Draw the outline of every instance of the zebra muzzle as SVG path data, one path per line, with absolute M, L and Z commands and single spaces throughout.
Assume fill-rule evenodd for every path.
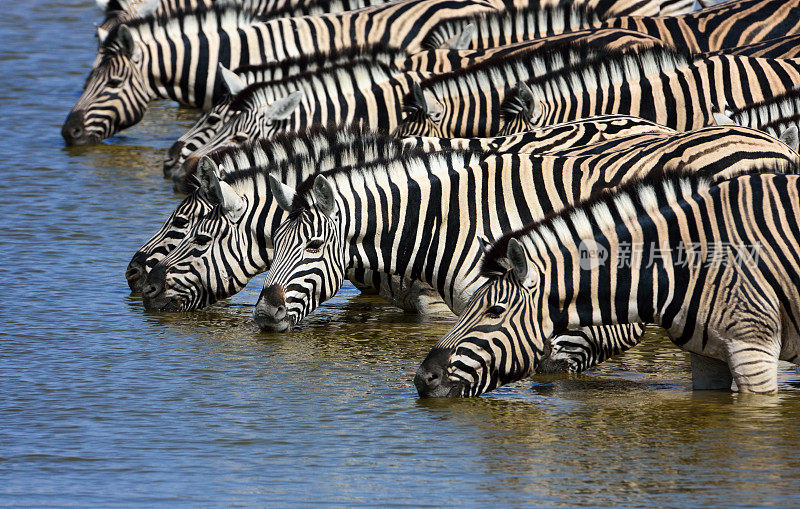
M 449 364 L 452 351 L 448 349 L 435 348 L 428 355 L 416 372 L 414 379 L 414 384 L 421 398 L 436 397 L 460 397 L 463 393 L 463 385 L 461 381 L 452 379 L 448 376 L 447 369 Z
M 282 332 L 291 329 L 292 323 L 287 311 L 284 289 L 280 284 L 272 284 L 264 287 L 256 305 L 254 313 L 254 318 L 259 327 L 263 330 L 268 331 Z

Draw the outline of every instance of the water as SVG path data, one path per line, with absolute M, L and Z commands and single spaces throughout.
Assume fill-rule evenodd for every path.
M 196 113 L 165 103 L 156 105 L 140 125 L 97 147 L 64 149 L 59 127 L 78 94 L 96 50 L 92 23 L 100 17 L 91 0 L 5 2 L 0 20 L 0 155 L 4 168 L 0 181 L 2 234 L 0 241 L 0 505 L 121 505 L 179 503 L 184 505 L 263 504 L 403 505 L 484 504 L 593 506 L 798 505 L 800 395 L 797 368 L 782 364 L 779 397 L 746 397 L 725 393 L 691 393 L 687 357 L 654 333 L 640 347 L 584 376 L 528 379 L 472 401 L 425 401 L 417 399 L 411 380 L 418 363 L 451 323 L 447 318 L 420 320 L 350 290 L 324 306 L 297 332 L 280 336 L 260 333 L 249 318 L 260 286 L 257 280 L 238 296 L 205 312 L 177 315 L 144 312 L 139 298 L 129 294 L 123 274 L 130 256 L 153 232 L 178 201 L 159 169 L 164 150 L 191 122 Z

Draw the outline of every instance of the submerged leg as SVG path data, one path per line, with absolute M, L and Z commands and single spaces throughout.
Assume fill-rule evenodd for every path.
M 693 390 L 730 390 L 733 379 L 733 376 L 726 362 L 697 354 L 690 353 L 691 361 Z
M 772 348 L 770 344 L 733 341 L 729 348 L 729 367 L 739 392 L 762 393 L 773 393 L 777 391 L 777 374 L 779 349 Z

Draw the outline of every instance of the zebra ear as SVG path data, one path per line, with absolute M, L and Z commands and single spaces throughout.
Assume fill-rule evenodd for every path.
M 798 127 L 795 125 L 791 125 L 779 134 L 779 139 L 791 148 L 796 151 L 800 150 L 800 135 L 798 132 Z
M 244 203 L 242 199 L 233 189 L 230 185 L 225 182 L 215 178 L 214 181 L 214 192 L 217 202 L 222 208 L 226 214 L 232 217 L 232 219 L 236 219 L 241 216 L 244 208 Z
M 542 112 L 535 100 L 533 92 L 528 85 L 523 81 L 521 81 L 516 84 L 518 98 L 522 104 L 524 116 L 531 122 L 535 122 L 539 120 Z
M 484 256 L 488 254 L 490 252 L 491 248 L 491 243 L 486 238 L 482 236 L 478 236 L 478 240 L 482 251 L 482 255 Z
M 271 174 L 269 180 L 270 189 L 274 197 L 280 208 L 287 212 L 291 212 L 293 208 L 293 203 L 296 193 L 295 189 L 281 182 Z
M 737 125 L 735 121 L 733 121 L 730 117 L 723 113 L 717 112 L 713 112 L 713 117 L 714 121 L 718 126 L 733 125 Z
M 414 102 L 414 106 L 420 109 L 423 114 L 427 115 L 427 107 L 426 100 L 420 85 L 418 82 L 414 81 L 412 85 L 413 98 Z
M 199 181 L 199 187 L 204 194 L 210 198 L 214 188 L 214 181 L 219 179 L 218 178 L 216 166 L 212 160 L 208 156 L 202 157 L 197 166 L 196 174 Z
M 312 189 L 316 203 L 323 213 L 330 217 L 334 216 L 335 210 L 335 204 L 334 191 L 332 186 L 328 180 L 324 175 L 318 175 L 315 179 Z
M 269 121 L 278 121 L 287 119 L 299 105 L 304 95 L 302 91 L 296 91 L 286 97 L 281 98 L 275 101 L 270 105 L 266 107 L 266 119 Z
M 139 52 L 129 28 L 125 25 L 120 25 L 117 33 L 117 37 L 124 55 L 134 60 L 137 60 L 137 56 Z
M 462 31 L 446 41 L 441 46 L 442 49 L 460 50 L 465 50 L 470 48 L 471 42 L 476 33 L 476 27 L 472 22 L 471 24 L 466 25 Z
M 529 272 L 527 260 L 523 246 L 517 239 L 513 238 L 509 240 L 507 250 L 507 256 L 514 274 L 518 281 L 522 283 L 525 282 Z
M 238 75 L 225 67 L 220 63 L 218 66 L 218 71 L 223 84 L 227 89 L 230 95 L 235 95 L 242 91 L 247 85 Z
M 96 33 L 97 38 L 100 45 L 101 43 L 101 46 L 107 37 L 108 37 L 109 31 L 105 29 L 100 26 L 97 26 Z
M 440 121 L 444 113 L 444 108 L 442 105 L 430 91 L 426 90 L 423 93 L 425 101 L 427 115 L 432 121 L 436 122 Z

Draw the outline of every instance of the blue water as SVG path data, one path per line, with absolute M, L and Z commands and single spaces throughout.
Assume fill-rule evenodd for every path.
M 748 398 L 726 393 L 691 393 L 687 357 L 654 333 L 637 349 L 583 376 L 539 378 L 511 385 L 479 399 L 459 401 L 418 401 L 411 380 L 418 363 L 452 322 L 447 318 L 420 320 L 350 290 L 328 303 L 301 330 L 281 336 L 260 333 L 249 318 L 261 281 L 254 281 L 243 293 L 205 312 L 177 315 L 144 312 L 139 298 L 130 295 L 123 274 L 131 254 L 152 234 L 179 199 L 160 175 L 163 152 L 197 114 L 167 103 L 157 104 L 140 125 L 97 147 L 64 149 L 59 127 L 79 92 L 96 50 L 92 23 L 101 17 L 92 0 L 5 2 L 0 20 L 0 222 L 0 505 L 72 506 L 191 505 L 487 505 L 587 506 L 798 505 L 800 396 L 797 368 L 782 364 L 780 396 Z

